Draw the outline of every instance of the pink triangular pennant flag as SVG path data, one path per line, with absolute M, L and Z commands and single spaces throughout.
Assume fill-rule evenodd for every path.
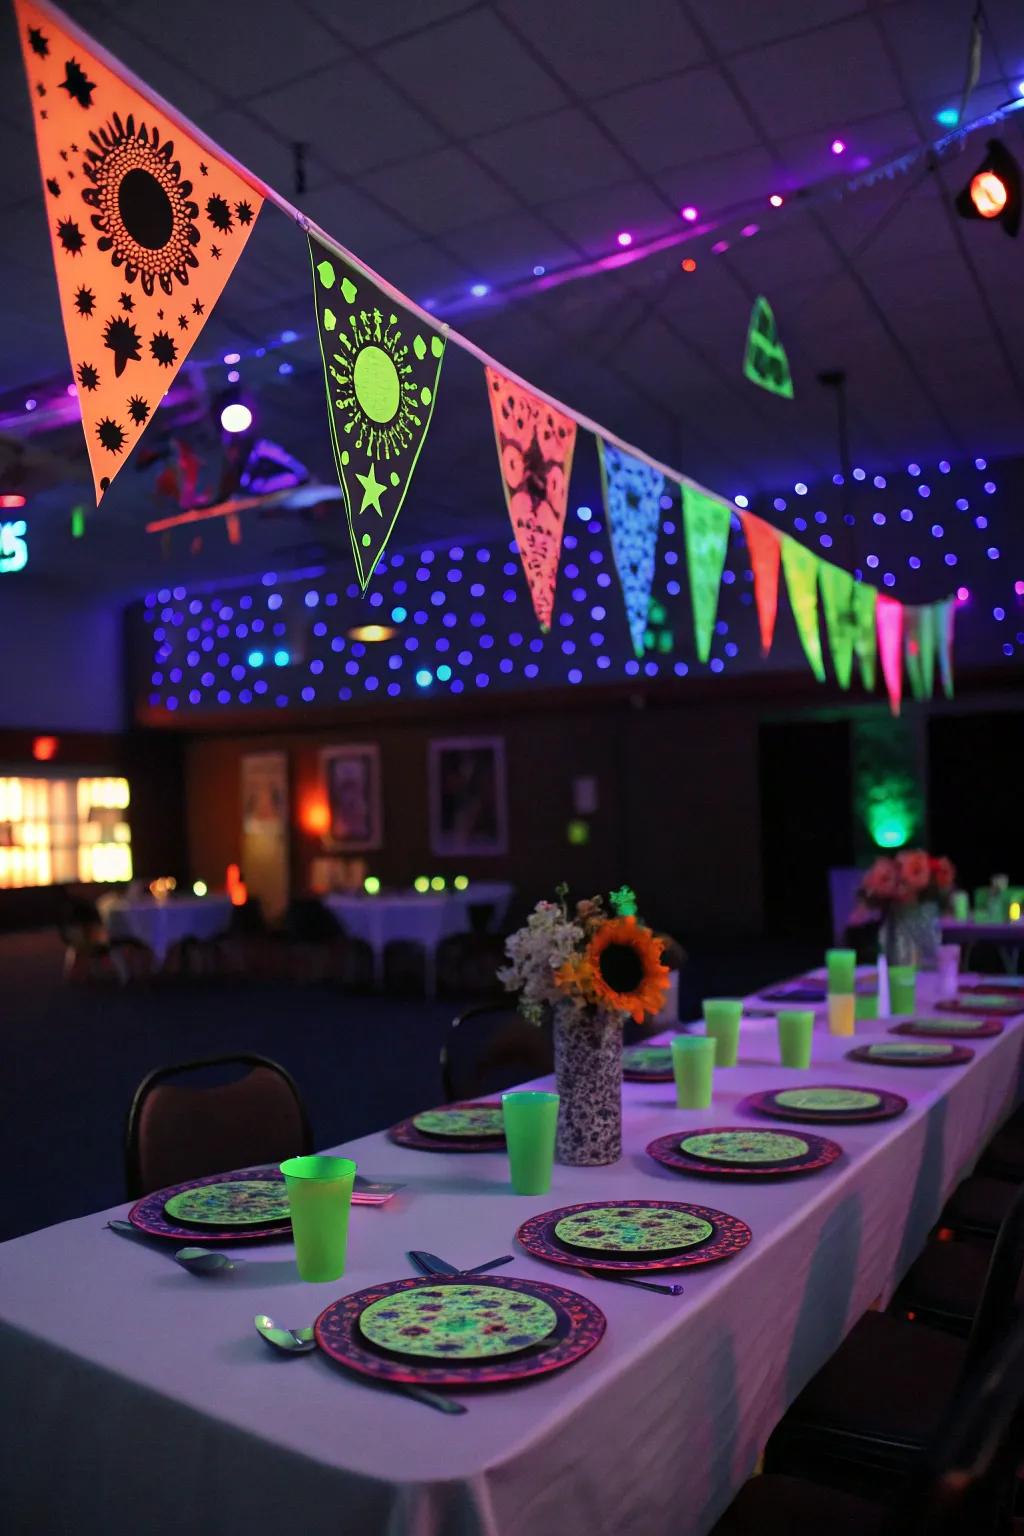
M 879 592 L 876 609 L 876 620 L 880 661 L 893 715 L 899 716 L 902 696 L 904 609 L 900 602 Z
M 485 371 L 506 501 L 538 621 L 544 631 L 550 629 L 577 427 L 575 422 L 512 380 L 486 366 Z

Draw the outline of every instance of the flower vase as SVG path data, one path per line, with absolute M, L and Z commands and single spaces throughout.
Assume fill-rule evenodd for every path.
M 563 1003 L 555 1008 L 553 1026 L 556 1085 L 560 1096 L 555 1153 L 560 1163 L 575 1166 L 603 1166 L 617 1161 L 621 1152 L 622 1024 L 618 1016 L 596 1009 L 581 1010 Z
M 882 945 L 887 962 L 891 965 L 914 965 L 921 969 L 933 969 L 937 963 L 937 952 L 941 939 L 938 904 L 933 902 L 922 903 L 891 908 L 882 927 Z

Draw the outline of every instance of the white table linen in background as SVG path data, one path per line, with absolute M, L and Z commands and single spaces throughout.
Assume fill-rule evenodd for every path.
M 950 1191 L 1019 1097 L 1024 1016 L 996 1038 L 972 1042 L 976 1058 L 964 1068 L 905 1069 L 847 1062 L 850 1046 L 885 1036 L 885 1024 L 870 1024 L 853 1041 L 816 1034 L 814 1068 L 803 1074 L 779 1067 L 774 1029 L 743 1032 L 740 1066 L 718 1072 L 710 1110 L 677 1111 L 671 1085 L 624 1083 L 624 1153 L 609 1169 L 555 1168 L 551 1193 L 528 1198 L 510 1194 L 505 1156 L 419 1154 L 375 1133 L 343 1147 L 367 1175 L 403 1181 L 406 1187 L 387 1207 L 352 1209 L 348 1272 L 339 1283 L 312 1286 L 297 1280 L 290 1243 L 245 1246 L 245 1266 L 228 1279 L 199 1281 L 174 1266 L 169 1253 L 123 1240 L 103 1229 L 109 1212 L 65 1223 L 0 1245 L 0 1501 L 10 1531 L 65 1535 L 226 1536 L 609 1536 L 703 1536 L 734 1495 L 780 1415 L 861 1314 L 911 1262 Z M 721 1208 L 749 1222 L 754 1239 L 743 1253 L 718 1265 L 682 1271 L 683 1297 L 658 1296 L 540 1263 L 520 1253 L 507 1273 L 569 1285 L 596 1300 L 608 1316 L 608 1333 L 592 1354 L 561 1373 L 517 1387 L 462 1394 L 470 1412 L 456 1419 L 364 1384 L 324 1357 L 277 1358 L 255 1334 L 251 1317 L 264 1309 L 285 1325 L 305 1325 L 339 1295 L 411 1273 L 405 1250 L 420 1246 L 467 1266 L 514 1249 L 514 1229 L 529 1215 L 571 1202 L 646 1196 L 678 1199 Z M 823 1172 L 768 1184 L 678 1176 L 649 1160 L 643 1149 L 655 1135 L 735 1122 L 740 1098 L 792 1082 L 870 1084 L 904 1094 L 910 1109 L 898 1120 L 829 1128 L 846 1155 Z
M 406 940 L 422 945 L 426 956 L 426 990 L 431 997 L 436 991 L 435 961 L 437 946 L 447 936 L 468 931 L 471 925 L 469 909 L 474 906 L 488 906 L 494 908 L 491 926 L 501 928 L 513 891 L 512 885 L 495 882 L 473 882 L 465 891 L 384 893 L 376 896 L 334 893 L 322 898 L 324 904 L 343 926 L 348 934 L 369 944 L 373 952 L 375 979 L 379 985 L 383 980 L 385 948 L 394 940 Z
M 161 965 L 173 946 L 187 938 L 202 940 L 212 939 L 226 930 L 230 922 L 231 904 L 227 896 L 181 896 L 165 900 L 118 898 L 105 901 L 100 909 L 108 933 L 115 939 L 135 939 L 148 946 Z

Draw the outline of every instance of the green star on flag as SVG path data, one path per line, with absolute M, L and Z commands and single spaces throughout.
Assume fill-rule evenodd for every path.
M 431 420 L 447 338 L 387 294 L 333 251 L 310 235 L 309 242 L 318 332 L 324 368 L 332 446 L 360 587 L 364 592 L 396 526 Z

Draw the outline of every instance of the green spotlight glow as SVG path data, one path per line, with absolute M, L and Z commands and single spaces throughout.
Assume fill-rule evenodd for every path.
M 364 892 L 370 896 L 379 894 L 381 887 L 381 883 L 378 877 L 370 875 L 365 878 L 363 884 Z
M 443 892 L 446 886 L 446 882 L 444 878 L 440 876 L 434 876 L 430 882 L 430 888 L 436 892 Z
M 469 878 L 463 875 L 459 875 L 454 878 L 453 885 L 456 890 L 461 891 L 468 889 L 469 883 Z
M 201 880 L 196 880 L 193 885 L 193 894 L 198 897 L 202 897 L 206 896 L 208 892 L 208 888 L 205 882 Z
M 574 819 L 568 823 L 566 833 L 568 841 L 571 845 L 580 846 L 588 844 L 590 835 L 589 823 L 581 819 Z
M 414 881 L 414 889 L 419 893 L 425 893 L 429 891 L 430 887 L 430 881 L 428 877 L 424 876 L 418 876 Z

